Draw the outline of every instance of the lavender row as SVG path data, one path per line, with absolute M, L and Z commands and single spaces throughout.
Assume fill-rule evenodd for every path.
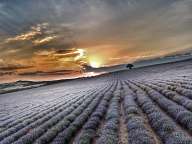
M 77 102 L 79 103 L 71 104 L 71 106 L 70 107 L 66 107 L 67 109 L 63 111 L 54 117 L 52 117 L 47 121 L 41 125 L 36 128 L 32 130 L 28 133 L 20 138 L 14 143 L 31 143 L 35 141 L 38 138 L 47 133 L 48 135 L 52 135 L 53 136 L 61 129 L 65 127 L 65 125 L 71 124 L 69 123 L 71 122 L 70 120 L 74 118 L 83 111 L 84 107 L 85 109 L 90 102 L 94 99 L 95 95 L 96 94 L 93 94 L 79 98 L 81 99 L 81 103 Z
M 108 89 L 104 90 L 104 92 L 99 92 L 99 93 L 89 106 L 68 126 L 70 127 L 68 127 L 58 134 L 55 139 L 54 139 L 52 143 L 55 144 L 61 144 L 66 143 L 66 144 L 70 143 L 70 142 L 72 138 L 76 133 L 79 129 L 81 129 L 84 124 L 88 119 L 93 112 L 102 100 L 104 97 L 106 92 L 110 90 L 111 88 L 111 87 Z M 39 143 L 38 139 L 36 143 Z
M 187 110 L 182 106 L 181 106 L 174 102 L 168 99 L 162 95 L 158 92 L 146 86 L 142 85 L 142 86 L 140 85 L 143 89 L 144 90 L 148 93 L 151 98 L 152 99 L 165 111 L 176 121 L 182 125 L 184 127 L 190 132 L 192 131 L 192 112 L 191 112 Z
M 4 138 L 7 137 L 7 138 L 2 142 L 5 142 L 6 144 L 6 140 L 8 142 L 12 141 L 11 142 L 16 140 L 27 133 L 30 134 L 32 131 L 32 129 L 34 129 L 33 131 L 35 130 L 34 128 L 38 127 L 39 125 L 43 126 L 41 124 L 49 126 L 48 124 L 51 123 L 53 124 L 54 123 L 56 124 L 57 122 L 68 114 L 76 108 L 81 103 L 82 103 L 85 98 L 86 97 L 79 96 L 72 101 L 68 103 L 62 107 L 58 109 L 57 110 L 50 113 L 44 117 L 38 119 L 38 118 L 33 122 L 30 124 L 25 123 L 24 127 L 21 123 L 21 127 L 19 127 L 20 125 L 15 128 L 14 127 L 10 130 L 5 132 L 0 135 L 0 138 Z M 50 125 L 51 127 L 51 124 Z M 42 133 L 42 130 L 41 131 Z M 11 135 L 12 134 L 14 135 Z
M 104 127 L 102 129 L 101 134 L 97 141 L 97 144 L 104 144 L 104 143 L 108 144 L 112 143 L 114 144 L 118 144 L 119 139 L 118 136 L 118 132 L 119 118 L 120 114 L 119 109 L 120 103 L 119 105 L 120 101 L 120 95 L 119 90 L 117 85 L 117 90 L 112 94 L 114 95 L 111 101 L 111 103 L 108 110 L 106 115 Z
M 139 144 L 143 143 L 150 144 L 155 144 L 155 141 L 153 136 L 151 132 L 146 126 L 146 122 L 137 105 L 135 101 L 135 93 L 133 93 L 128 87 L 124 88 L 125 94 L 123 102 L 124 113 L 125 117 L 125 121 L 127 126 L 128 134 L 128 143 L 131 144 Z
M 181 105 L 187 109 L 191 111 L 192 111 L 192 100 L 189 99 L 184 96 L 180 95 L 173 91 L 167 90 L 166 87 L 163 88 L 162 84 L 161 87 L 158 85 L 145 84 L 148 86 L 157 91 L 167 98 L 179 104 L 180 105 Z
M 97 128 L 99 125 L 101 120 L 103 119 L 108 107 L 110 101 L 112 97 L 112 94 L 114 90 L 114 88 L 113 88 L 110 90 L 105 94 L 104 93 L 104 97 L 103 99 L 100 103 L 96 110 L 92 113 L 90 117 L 86 123 L 83 127 L 81 133 L 80 133 L 78 138 L 76 139 L 75 143 L 80 144 L 88 144 L 92 142 L 94 137 L 96 136 L 96 132 Z
M 162 111 L 157 106 L 146 94 L 146 93 L 133 84 L 129 83 L 129 85 L 136 93 L 136 99 L 138 103 L 146 114 L 148 118 L 150 124 L 155 131 L 160 137 L 163 142 L 163 143 L 168 144 L 192 144 L 192 140 L 188 135 L 178 128 L 175 122 L 173 121 Z

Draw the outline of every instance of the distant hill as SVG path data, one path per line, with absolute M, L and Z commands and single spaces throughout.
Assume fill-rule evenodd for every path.
M 137 61 L 133 63 L 135 69 L 136 68 L 141 67 L 154 65 L 167 63 L 179 61 L 190 59 L 192 59 L 192 54 L 190 53 L 186 53 L 182 54 L 176 54 L 168 56 L 157 58 L 150 59 L 146 60 Z M 126 65 L 128 64 L 119 64 L 121 65 L 117 65 L 106 67 L 95 68 L 88 66 L 86 66 L 86 71 L 89 72 L 112 72 L 116 71 L 123 70 L 127 69 Z
M 0 84 L 0 94 L 9 93 L 9 92 L 13 92 L 17 91 L 22 90 L 33 88 L 39 87 L 44 85 L 48 83 L 44 82 L 40 82 L 26 81 L 25 81 L 15 81 L 17 82 L 7 83 Z
M 192 59 L 192 54 L 190 53 L 186 53 L 182 54 L 177 54 L 163 57 L 151 59 L 139 61 L 134 62 L 134 65 L 137 67 L 141 67 L 151 65 L 153 65 L 167 63 L 172 62 L 185 60 L 190 59 Z

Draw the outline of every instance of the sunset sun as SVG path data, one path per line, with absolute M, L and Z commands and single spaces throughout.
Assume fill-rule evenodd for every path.
M 96 61 L 90 61 L 90 66 L 94 68 L 99 68 L 100 67 L 100 63 Z
M 89 64 L 90 66 L 94 68 L 98 68 L 102 66 L 102 62 L 103 63 L 101 58 L 99 57 L 93 56 L 88 58 Z

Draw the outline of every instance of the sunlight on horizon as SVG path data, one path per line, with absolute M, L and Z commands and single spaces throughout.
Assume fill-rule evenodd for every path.
M 103 60 L 102 58 L 96 55 L 92 55 L 94 56 L 89 56 L 88 58 L 88 62 L 90 66 L 94 68 L 98 68 L 102 66 L 104 61 Z

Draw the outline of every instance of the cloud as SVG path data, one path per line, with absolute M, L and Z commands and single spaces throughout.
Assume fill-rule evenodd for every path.
M 28 66 L 14 65 L 6 65 L 8 66 L 4 66 L 0 67 L 0 71 L 14 71 L 22 69 L 25 69 L 32 68 L 32 66 Z
M 44 51 L 42 51 L 36 52 L 34 56 L 33 57 L 33 62 L 36 67 L 41 68 L 39 67 L 46 69 L 59 69 L 72 70 L 76 70 L 81 71 L 82 67 L 82 64 L 84 60 L 85 56 L 81 49 L 77 49 L 73 48 L 75 49 L 60 50 Z
M 0 76 L 10 76 L 16 74 L 13 72 L 0 72 Z
M 62 75 L 73 75 L 81 74 L 83 70 L 82 69 L 80 62 L 75 63 L 71 61 L 72 62 L 68 61 L 70 59 L 64 58 L 53 59 L 55 60 L 53 61 L 52 62 L 53 58 L 48 58 L 48 56 L 47 55 L 44 59 L 43 57 L 38 58 L 38 60 L 42 60 L 37 65 L 37 61 L 34 61 L 33 64 L 34 64 L 33 66 L 11 65 L 4 66 L 0 67 L 0 71 L 1 75 L 6 75 L 11 74 L 23 76 L 44 76 L 53 75 L 57 76 Z M 67 62 L 65 61 L 63 60 L 67 60 Z M 62 60 L 62 62 L 59 61 Z
M 49 42 L 50 42 L 56 38 L 58 36 L 49 36 L 47 37 L 46 37 L 42 39 L 38 39 L 33 41 L 33 43 L 36 47 L 38 45 L 47 44 Z
M 6 43 L 16 42 L 21 41 L 30 40 L 34 38 L 36 37 L 34 36 L 37 36 L 41 34 L 41 32 L 39 31 L 32 31 L 28 32 L 24 34 L 19 35 L 15 37 L 6 39 L 5 42 Z
M 51 25 L 47 23 L 41 23 L 30 27 L 30 30 L 26 30 L 28 31 L 22 33 L 15 36 L 9 37 L 0 42 L 0 49 L 1 51 L 0 56 L 3 57 L 11 56 L 14 58 L 32 58 L 34 54 L 38 51 L 42 50 L 62 50 L 69 49 L 73 48 L 75 44 L 74 43 L 72 31 L 72 30 L 68 29 L 70 28 Z
M 51 71 L 47 72 L 41 71 L 30 72 L 22 73 L 18 74 L 21 76 L 50 76 L 50 75 L 54 76 L 55 74 L 55 76 L 62 75 L 64 76 L 69 75 L 74 75 L 81 74 L 81 72 L 80 71 L 70 70 L 61 70 L 59 71 Z
M 4 62 L 4 60 L 2 59 L 0 59 L 0 64 Z
M 51 30 L 49 30 L 49 24 L 47 23 L 41 23 L 43 24 L 38 24 L 35 26 L 31 26 L 30 30 L 24 33 L 17 35 L 13 37 L 8 38 L 4 40 L 4 43 L 9 45 L 10 47 L 11 45 L 12 44 L 25 42 L 29 42 L 30 43 L 26 43 L 26 46 L 31 44 L 32 46 L 32 44 L 36 45 L 45 44 L 56 38 L 56 37 L 53 33 L 55 32 Z
M 9 72 L 17 75 L 27 76 L 26 75 L 36 76 L 35 75 L 39 76 L 52 75 L 69 75 L 69 73 L 77 75 L 75 74 L 79 74 L 83 71 L 83 67 L 85 63 L 83 60 L 85 56 L 83 50 L 73 48 L 75 49 L 57 50 L 46 50 L 42 51 L 42 50 L 36 52 L 31 59 L 21 59 L 13 61 L 7 61 L 1 60 L 0 69 L 0 73 L 4 74 Z
M 20 71 L 32 68 L 32 66 L 25 65 L 27 66 L 16 64 L 18 65 L 12 64 L 10 64 L 3 62 L 1 63 L 0 64 L 0 76 L 11 75 L 17 75 L 18 71 Z

